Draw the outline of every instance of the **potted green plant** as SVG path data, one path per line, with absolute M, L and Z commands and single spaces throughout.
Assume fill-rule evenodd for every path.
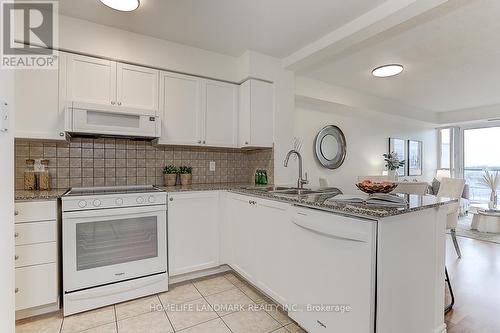
M 181 166 L 179 169 L 180 177 L 181 181 L 181 185 L 191 185 L 192 183 L 192 167 L 185 166 Z
M 405 165 L 405 161 L 403 161 L 399 160 L 398 154 L 395 152 L 389 152 L 391 153 L 383 154 L 384 160 L 386 164 L 384 165 L 387 167 L 388 171 L 388 176 L 390 180 L 397 180 L 397 170 Z
M 176 167 L 172 165 L 169 165 L 164 167 L 163 171 L 165 183 L 166 186 L 175 186 L 177 181 L 177 174 L 179 173 L 179 169 Z

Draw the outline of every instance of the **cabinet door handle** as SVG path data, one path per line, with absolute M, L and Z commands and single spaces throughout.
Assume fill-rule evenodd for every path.
M 198 144 L 201 144 L 203 142 L 200 140 L 198 140 Z
M 203 140 L 203 144 L 207 143 L 205 142 L 207 141 Z
M 122 102 L 120 102 L 116 103 L 120 106 L 122 105 Z
M 18 216 L 19 215 L 19 211 L 17 210 L 14 211 L 14 216 Z
M 115 101 L 111 101 L 111 104 L 114 105 L 115 105 Z
M 172 196 L 171 198 L 170 196 L 169 201 L 173 201 L 174 200 Z
M 248 141 L 245 141 L 245 145 L 248 145 Z
M 60 132 L 59 135 L 60 137 L 64 137 L 64 132 Z
M 14 237 L 17 238 L 19 237 L 19 233 L 17 232 L 15 232 Z
M 14 259 L 17 260 L 19 259 L 19 256 L 17 255 L 15 255 Z
M 19 288 L 15 288 L 15 293 L 18 293 L 19 292 Z

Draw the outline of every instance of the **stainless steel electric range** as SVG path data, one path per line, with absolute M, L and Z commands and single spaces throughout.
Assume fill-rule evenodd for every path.
M 63 288 L 64 316 L 168 290 L 167 251 L 167 193 L 153 186 L 127 186 L 116 187 L 73 188 L 62 197 Z

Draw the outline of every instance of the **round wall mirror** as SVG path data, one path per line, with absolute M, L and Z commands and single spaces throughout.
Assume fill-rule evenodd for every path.
M 335 169 L 340 167 L 344 161 L 346 153 L 346 142 L 344 134 L 337 126 L 329 125 L 320 130 L 315 139 L 315 153 L 320 164 L 329 169 Z

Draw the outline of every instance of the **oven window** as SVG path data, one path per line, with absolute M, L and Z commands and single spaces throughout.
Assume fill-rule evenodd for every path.
M 76 247 L 77 271 L 83 270 L 153 258 L 158 257 L 157 226 L 157 216 L 133 218 L 81 223 L 76 225 Z

